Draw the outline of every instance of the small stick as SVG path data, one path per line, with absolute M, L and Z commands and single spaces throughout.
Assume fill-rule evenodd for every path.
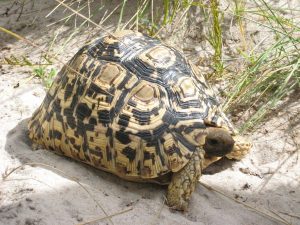
M 159 224 L 159 222 L 158 222 L 161 215 L 163 209 L 165 205 L 166 200 L 167 201 L 165 196 L 163 196 L 163 201 L 161 207 L 160 207 L 158 212 L 153 223 L 153 225 Z
M 285 215 L 299 219 L 300 219 L 300 215 L 296 215 L 285 212 L 281 211 L 278 211 L 281 213 Z
M 25 4 L 25 0 L 23 0 L 23 2 L 21 4 L 21 8 L 20 12 L 16 21 L 20 21 L 19 20 L 23 12 Z
M 77 224 L 78 225 L 84 225 L 89 224 L 95 222 L 101 221 L 105 219 L 111 219 L 112 217 L 120 215 L 128 212 L 132 210 L 133 210 L 132 206 L 131 208 L 127 209 L 124 210 L 110 215 L 104 217 L 98 218 L 92 220 Z
M 239 204 L 241 204 L 246 207 L 249 208 L 257 213 L 269 218 L 276 221 L 287 225 L 291 225 L 290 223 L 286 221 L 282 218 L 280 217 L 281 219 L 275 217 L 267 213 L 262 211 L 262 210 L 257 209 L 250 205 L 240 201 L 230 196 L 229 196 L 221 191 L 218 190 L 200 181 L 199 182 L 200 184 L 209 190 L 212 190 L 234 201 Z M 273 212 L 272 212 L 272 213 L 276 214 Z

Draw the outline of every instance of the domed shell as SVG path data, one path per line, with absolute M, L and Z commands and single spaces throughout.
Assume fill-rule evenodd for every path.
M 194 66 L 189 63 L 179 51 L 141 33 L 130 31 L 124 31 L 111 35 L 107 35 L 82 48 L 59 73 L 41 105 L 34 114 L 29 124 L 30 136 L 34 142 L 56 152 L 86 163 L 128 179 L 145 179 L 156 178 L 169 172 L 175 172 L 181 169 L 189 160 L 197 147 L 195 143 L 189 140 L 183 133 L 189 133 L 196 129 L 204 129 L 207 125 L 214 126 L 222 126 L 231 128 L 230 124 L 219 110 L 217 101 L 204 79 Z

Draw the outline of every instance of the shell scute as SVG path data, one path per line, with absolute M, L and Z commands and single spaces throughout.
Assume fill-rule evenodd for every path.
M 205 128 L 205 123 L 220 124 L 218 114 L 218 104 L 203 77 L 195 67 L 191 66 L 179 51 L 163 44 L 159 41 L 133 31 L 123 31 L 112 36 L 107 35 L 82 48 L 59 73 L 41 105 L 34 114 L 29 124 L 30 137 L 37 143 L 48 149 L 89 164 L 127 179 L 150 179 L 159 177 L 170 172 L 176 172 L 183 168 L 190 159 L 197 147 L 195 143 L 183 134 L 188 134 L 194 139 L 204 141 L 192 130 Z

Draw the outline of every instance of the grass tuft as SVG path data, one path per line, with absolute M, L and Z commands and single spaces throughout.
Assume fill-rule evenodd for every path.
M 39 66 L 38 68 L 34 68 L 33 71 L 33 75 L 36 77 L 40 78 L 42 80 L 43 84 L 47 89 L 51 87 L 53 81 L 55 76 L 56 76 L 57 72 L 54 68 L 51 68 L 49 72 L 45 66 Z
M 287 19 L 279 11 L 274 9 L 263 0 L 256 0 L 255 3 L 257 7 L 256 10 L 253 9 L 244 16 L 240 16 L 240 18 L 246 20 L 245 18 L 257 17 L 264 21 L 264 27 L 267 27 L 270 34 L 264 41 L 269 41 L 273 39 L 272 43 L 266 44 L 267 47 L 261 51 L 256 48 L 252 50 L 248 56 L 243 52 L 243 56 L 247 62 L 247 66 L 240 76 L 232 81 L 232 91 L 228 98 L 224 108 L 229 111 L 234 111 L 234 109 L 241 108 L 246 112 L 250 112 L 250 116 L 241 128 L 241 132 L 249 131 L 261 123 L 269 112 L 276 109 L 280 102 L 292 92 L 299 89 L 300 83 L 300 64 L 299 57 L 300 39 L 298 35 L 300 30 L 296 22 L 291 19 Z M 257 23 L 260 27 L 263 24 Z M 251 21 L 255 23 L 255 19 Z M 259 51 L 258 54 L 254 51 Z
M 217 75 L 221 75 L 224 69 L 224 67 L 222 61 L 222 41 L 223 43 L 221 24 L 220 18 L 219 1 L 217 0 L 211 0 L 210 3 L 210 7 L 212 18 L 212 27 L 210 31 L 208 40 L 214 49 L 214 55 L 213 59 L 214 63 L 214 68 L 216 72 Z

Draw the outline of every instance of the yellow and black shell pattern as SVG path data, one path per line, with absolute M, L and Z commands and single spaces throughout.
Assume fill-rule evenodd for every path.
M 232 127 L 225 117 L 218 108 L 218 103 L 204 79 L 196 69 L 185 58 L 179 51 L 141 33 L 130 31 L 123 31 L 111 35 L 107 35 L 80 49 L 67 65 L 63 67 L 48 92 L 42 104 L 33 115 L 29 123 L 29 137 L 38 145 L 55 152 L 89 164 L 97 168 L 110 172 L 127 179 L 149 179 L 159 177 L 169 172 L 175 172 L 181 169 L 190 159 L 197 146 L 186 138 L 182 133 L 187 133 L 197 129 L 204 129 L 206 125 Z

